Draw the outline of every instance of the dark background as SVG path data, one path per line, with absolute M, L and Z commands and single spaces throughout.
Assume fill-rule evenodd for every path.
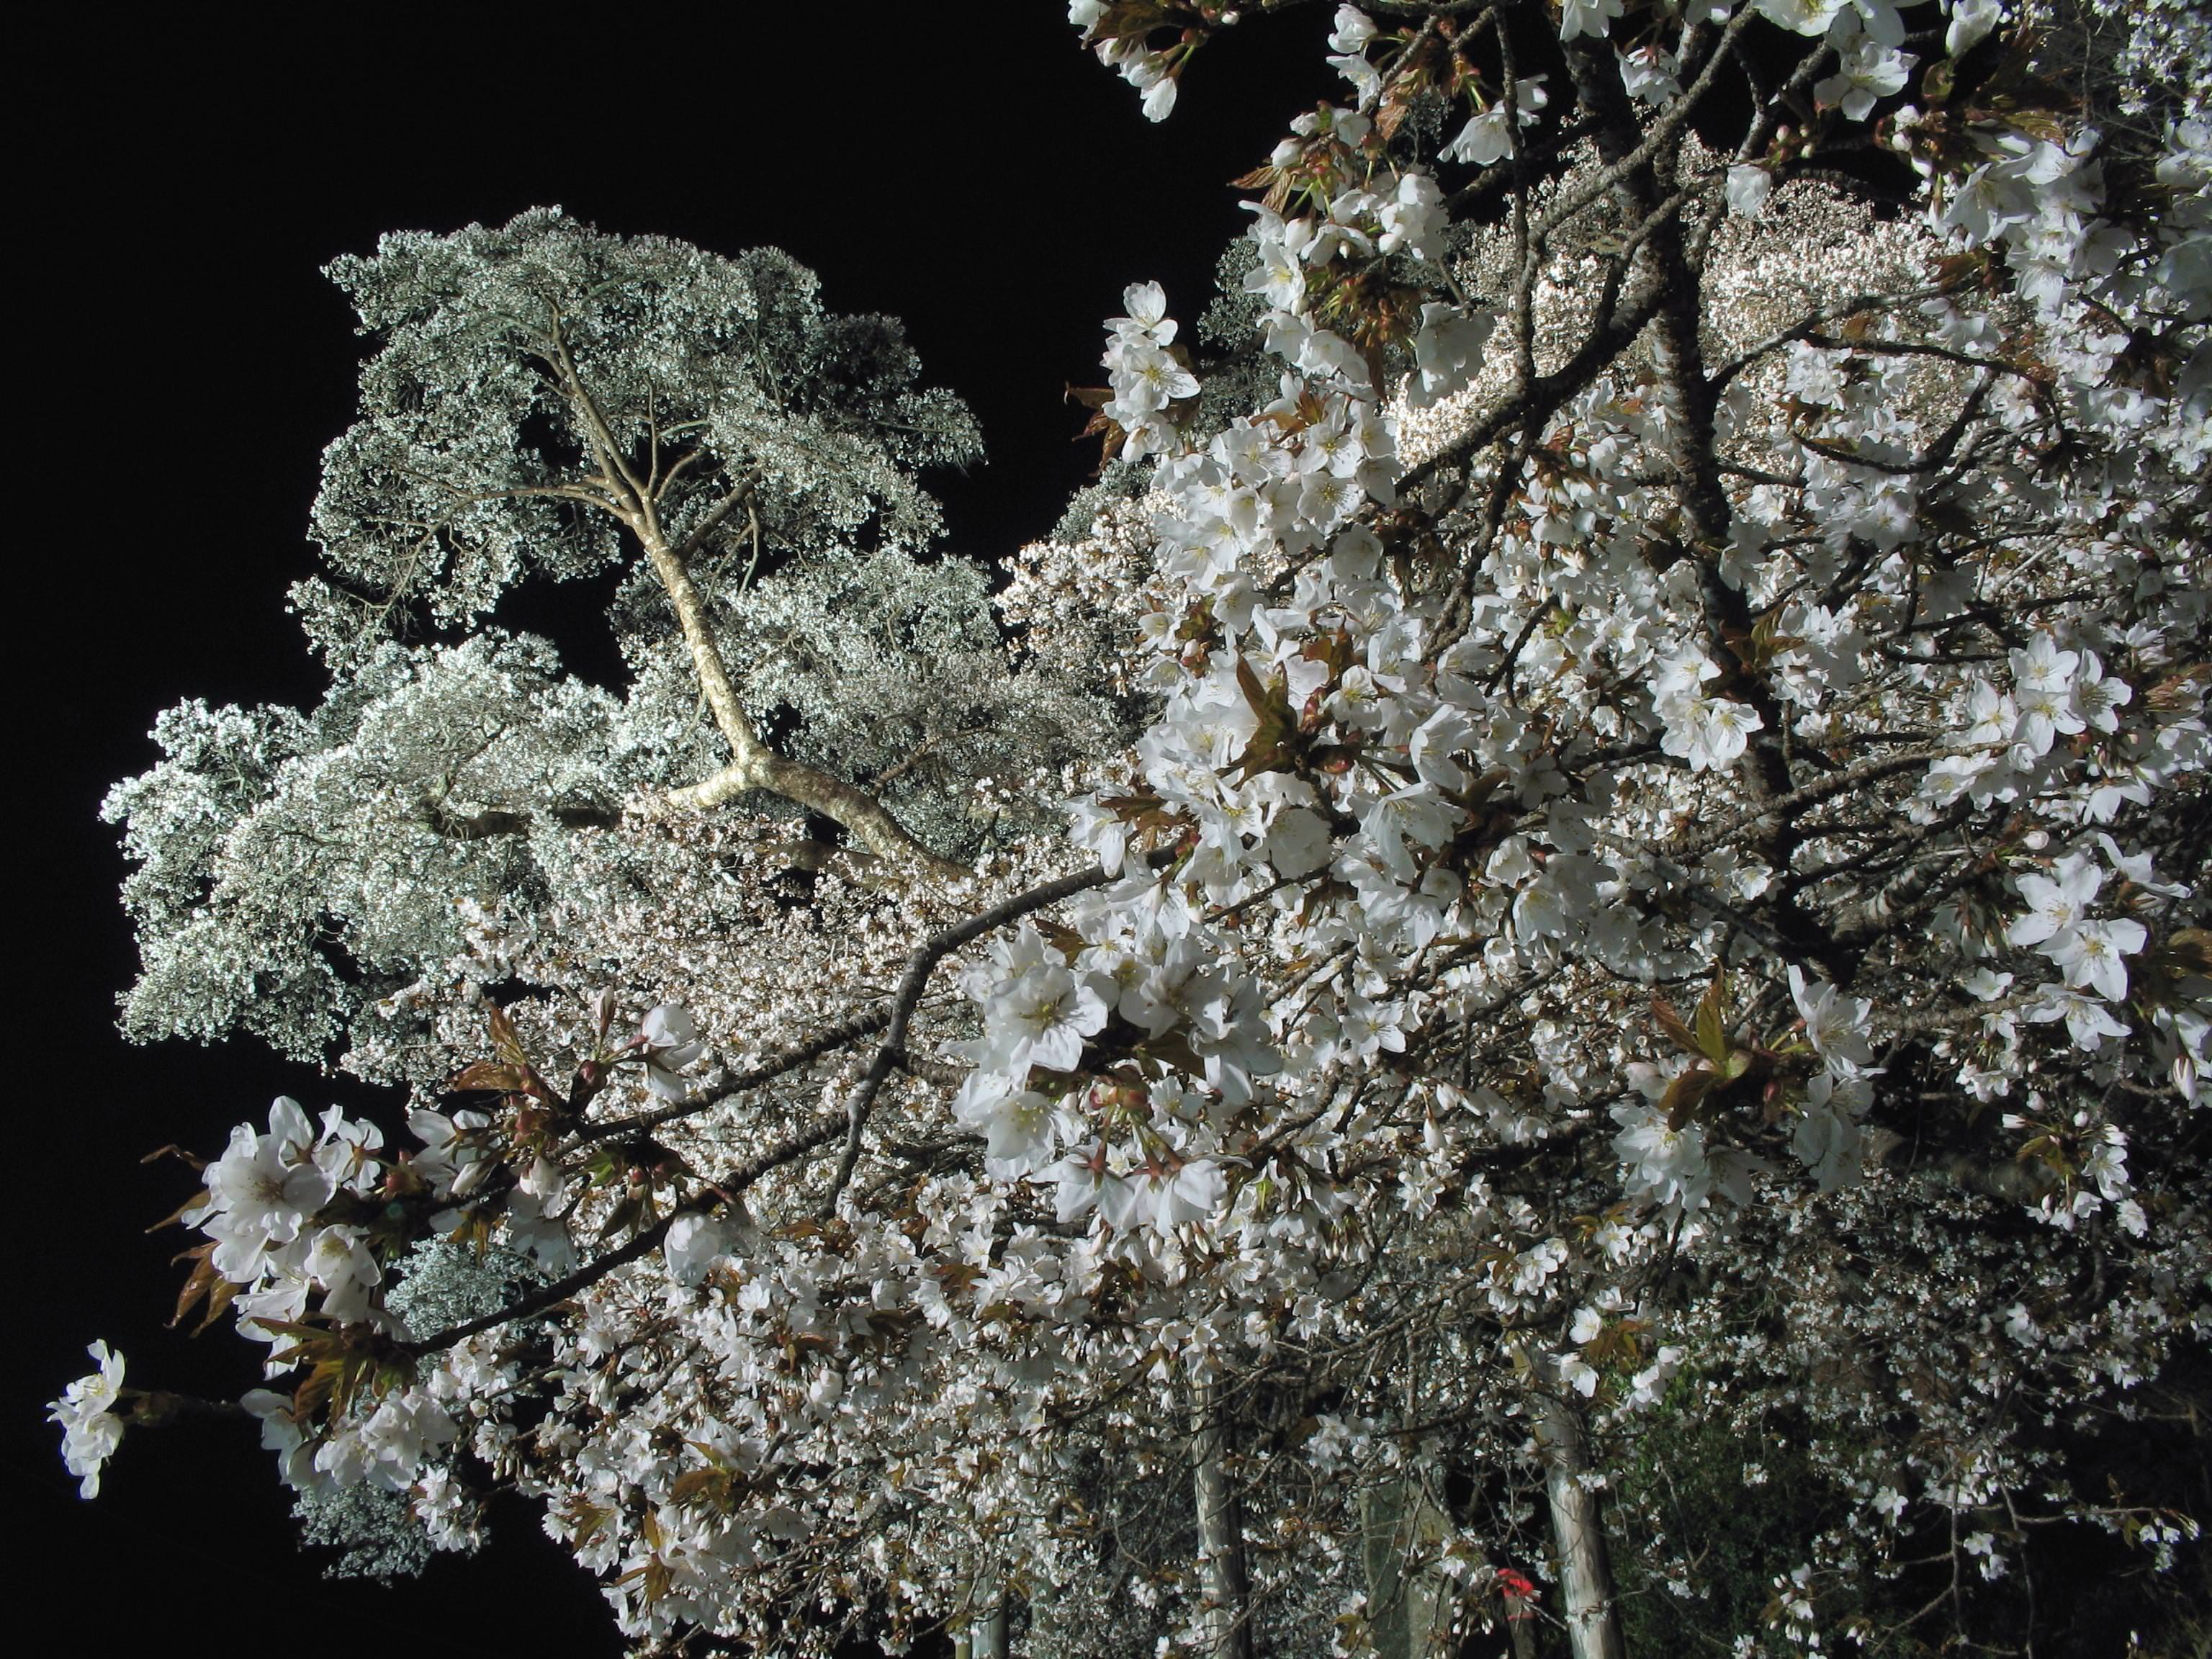
M 555 203 L 611 232 L 667 234 L 722 253 L 773 243 L 818 271 L 830 307 L 902 317 L 931 379 L 966 398 L 983 423 L 988 464 L 938 481 L 957 551 L 988 560 L 1048 532 L 1092 460 L 1061 386 L 1099 380 L 1100 325 L 1129 282 L 1158 278 L 1188 329 L 1208 297 L 1215 255 L 1244 222 L 1227 179 L 1261 162 L 1291 114 L 1338 88 L 1318 49 L 1329 7 L 1235 30 L 1200 55 L 1169 123 L 1146 124 L 1132 89 L 1079 49 L 1058 0 L 945 5 L 881 3 L 655 11 L 368 8 L 77 12 L 15 34 L 14 358 L 9 494 L 31 521 L 15 542 L 9 820 L 22 848 L 14 924 L 10 1194 L 21 1205 L 11 1264 L 4 1458 L 18 1612 L 107 1651 L 185 1659 L 221 1652 L 615 1655 L 621 1648 L 598 1594 L 518 1505 L 499 1514 L 487 1554 L 392 1589 L 323 1580 L 324 1557 L 297 1550 L 271 1462 L 246 1428 L 132 1434 L 88 1504 L 63 1471 L 43 1404 L 88 1368 L 83 1345 L 104 1336 L 128 1356 L 131 1382 L 232 1397 L 258 1382 L 252 1349 L 221 1328 L 196 1342 L 166 1328 L 185 1233 L 141 1234 L 191 1189 L 183 1166 L 137 1160 L 168 1140 L 210 1152 L 279 1091 L 395 1118 L 392 1100 L 237 1045 L 126 1047 L 112 1017 L 136 959 L 115 894 L 124 864 L 96 806 L 109 784 L 149 764 L 153 715 L 176 701 L 312 702 L 322 684 L 283 601 L 309 564 L 303 532 L 321 449 L 349 422 L 359 343 L 321 265 L 393 228 L 446 230 Z

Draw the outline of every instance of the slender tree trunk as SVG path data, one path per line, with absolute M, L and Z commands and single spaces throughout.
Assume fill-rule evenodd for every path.
M 991 1597 L 980 1609 L 972 1626 L 972 1659 L 1007 1659 L 1008 1621 L 1006 1603 L 1002 1592 Z
M 1626 1659 L 1614 1607 L 1613 1578 L 1595 1494 L 1581 1480 L 1589 1468 L 1580 1411 L 1569 1399 L 1547 1391 L 1537 1400 L 1537 1436 L 1545 1465 L 1548 1505 L 1559 1564 L 1565 1621 L 1573 1659 Z
M 1515 1604 L 1508 1607 L 1504 1622 L 1514 1659 L 1537 1659 L 1535 1640 L 1531 1626 L 1532 1615 L 1523 1607 Z
M 1447 1531 L 1447 1519 L 1419 1479 L 1397 1479 L 1362 1493 L 1360 1504 L 1370 1626 L 1376 1652 L 1384 1659 L 1429 1659 L 1447 1652 L 1453 1603 L 1451 1589 L 1431 1560 L 1409 1571 L 1408 1560 L 1432 1555 Z
M 1214 1659 L 1253 1659 L 1248 1580 L 1243 1547 L 1241 1508 L 1226 1463 L 1227 1437 L 1214 1384 L 1198 1386 L 1194 1415 L 1193 1447 L 1195 1506 L 1203 1589 L 1206 1603 L 1204 1617 L 1207 1653 Z

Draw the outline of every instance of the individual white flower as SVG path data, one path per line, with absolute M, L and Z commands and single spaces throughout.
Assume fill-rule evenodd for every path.
M 2075 990 L 2052 985 L 2045 986 L 2025 1009 L 2026 1017 L 2032 1022 L 2045 1023 L 2063 1019 L 2074 1046 L 2091 1053 L 2101 1047 L 2105 1038 L 2125 1036 L 2130 1028 L 2115 1019 L 2102 1003 Z
M 298 1102 L 281 1097 L 272 1105 L 268 1134 L 258 1136 L 250 1125 L 236 1126 L 225 1154 L 204 1171 L 210 1205 L 191 1216 L 221 1243 L 221 1271 L 236 1282 L 249 1282 L 258 1276 L 262 1253 L 296 1239 L 306 1221 L 332 1198 L 337 1185 L 313 1156 L 317 1136 Z
M 654 1095 L 674 1102 L 684 1098 L 689 1085 L 680 1073 L 700 1058 L 705 1049 L 704 1041 L 698 1037 L 693 1018 L 685 1007 L 673 1003 L 657 1006 L 644 1017 L 637 1040 L 643 1051 L 648 1086 Z
M 1723 698 L 1686 698 L 1668 713 L 1668 726 L 1662 740 L 1662 750 L 1686 760 L 1692 772 L 1728 770 L 1742 755 L 1747 747 L 1748 735 L 1762 727 L 1763 718 L 1747 704 Z
M 1388 254 L 1403 250 L 1419 258 L 1431 258 L 1440 252 L 1437 240 L 1447 222 L 1442 193 L 1434 179 L 1421 171 L 1409 170 L 1401 174 L 1394 194 L 1382 204 L 1377 216 L 1382 229 L 1376 243 L 1379 252 Z
M 112 1409 L 118 1399 L 125 1371 L 125 1360 L 102 1340 L 91 1344 L 87 1351 L 97 1370 L 69 1384 L 61 1398 L 50 1403 L 48 1420 L 60 1425 L 64 1431 L 63 1458 L 68 1472 L 80 1480 L 80 1498 L 89 1500 L 98 1495 L 102 1468 L 119 1444 L 125 1425 Z
M 1328 42 L 1331 51 L 1340 53 L 1351 53 L 1361 52 L 1375 36 L 1376 30 L 1375 23 L 1355 6 L 1340 3 L 1334 15 Z
M 1632 1379 L 1628 1398 L 1629 1403 L 1639 1409 L 1647 1409 L 1658 1404 L 1688 1352 L 1680 1346 L 1668 1345 L 1661 1346 L 1654 1356 L 1652 1364 L 1635 1374 Z
M 1256 239 L 1260 264 L 1244 276 L 1242 284 L 1244 292 L 1258 295 L 1269 307 L 1296 313 L 1304 308 L 1307 274 L 1296 252 L 1283 241 L 1261 237 Z
M 1560 38 L 1563 44 L 1584 35 L 1601 40 L 1607 33 L 1610 21 L 1624 15 L 1621 0 L 1561 0 Z
M 2177 899 L 2186 896 L 2191 890 L 2185 884 L 2162 880 L 2156 876 L 2154 858 L 2149 853 L 2124 854 L 2111 834 L 2100 831 L 2094 836 L 2112 870 L 2125 881 L 2156 896 Z
M 987 1127 L 986 1155 L 992 1174 L 1007 1177 L 1024 1175 L 1048 1164 L 1059 1146 L 1061 1115 L 1050 1097 L 1036 1091 L 1024 1090 L 1005 1094 Z
M 2001 169 L 1996 163 L 1986 163 L 1973 169 L 1951 193 L 1943 212 L 1942 222 L 1977 244 L 1992 241 L 2012 228 L 2029 222 L 2036 216 L 2037 205 L 2033 191 L 2013 173 Z
M 1104 1148 L 1095 1141 L 1088 1146 L 1068 1153 L 1042 1174 L 1054 1186 L 1056 1219 L 1061 1226 L 1068 1225 L 1100 1204 L 1103 1188 L 1121 1185 L 1117 1177 L 1106 1176 Z
M 1322 714 L 1341 726 L 1366 730 L 1379 730 L 1389 723 L 1388 688 L 1363 664 L 1355 663 L 1344 671 L 1335 688 L 1322 702 Z
M 1569 1351 L 1554 1356 L 1554 1362 L 1559 1382 L 1571 1388 L 1585 1399 L 1593 1397 L 1600 1381 L 1600 1374 L 1577 1353 Z
M 1805 1024 L 1807 1037 L 1815 1050 L 1841 1077 L 1861 1075 L 1874 1060 L 1868 1023 L 1873 1007 L 1870 1000 L 1847 996 L 1826 979 L 1809 982 L 1801 969 L 1792 964 L 1787 971 L 1791 996 Z
M 1729 167 L 1724 189 L 1725 200 L 1730 211 L 1742 218 L 1757 218 L 1763 210 L 1772 188 L 1773 179 L 1771 171 L 1753 164 L 1740 163 Z
M 1141 109 L 1146 119 L 1157 123 L 1164 121 L 1171 112 L 1177 95 L 1177 82 L 1163 57 L 1151 52 L 1139 52 L 1123 58 L 1119 65 L 1121 73 L 1141 94 Z
M 1623 87 L 1632 100 L 1657 105 L 1681 96 L 1678 59 L 1654 41 L 1621 53 L 1620 60 Z
M 1713 1171 L 1705 1150 L 1703 1127 L 1692 1122 L 1677 1130 L 1655 1106 L 1640 1103 L 1613 1107 L 1611 1115 L 1624 1127 L 1611 1144 L 1624 1169 L 1629 1194 L 1660 1206 L 1678 1206 L 1688 1212 L 1701 1207 L 1712 1187 Z M 1662 1093 L 1668 1079 L 1662 1074 L 1652 1079 Z
M 1899 52 L 1865 34 L 1854 38 L 1840 52 L 1838 72 L 1817 82 L 1814 89 L 1816 100 L 1824 107 L 1839 107 L 1847 119 L 1862 121 L 1870 113 L 1875 103 L 1903 89 L 1917 58 L 1912 54 Z
M 969 1074 L 954 1097 L 951 1108 L 956 1121 L 986 1137 L 987 1170 L 995 1178 L 1011 1180 L 1033 1174 L 1049 1163 L 1064 1135 L 1070 1139 L 1079 1129 L 1073 1116 L 1060 1109 L 1052 1098 L 1038 1091 L 1012 1087 L 1003 1075 L 981 1069 Z
M 1370 108 L 1380 97 L 1382 88 L 1382 73 L 1360 52 L 1347 52 L 1328 57 L 1326 61 L 1339 70 L 1352 85 L 1355 105 L 1361 109 Z
M 261 1443 L 264 1449 L 277 1453 L 280 1478 L 290 1488 L 300 1492 L 328 1486 L 327 1480 L 313 1466 L 313 1448 L 293 1413 L 294 1396 L 263 1388 L 248 1391 L 240 1401 L 241 1407 L 261 1424 Z
M 1101 410 L 1124 428 L 1134 427 L 1172 402 L 1196 395 L 1200 385 L 1189 371 L 1170 353 L 1149 338 L 1141 336 L 1115 338 L 1103 359 L 1114 397 Z
M 1279 875 L 1294 879 L 1312 874 L 1325 867 L 1332 856 L 1333 844 L 1329 824 L 1319 814 L 1304 807 L 1291 806 L 1278 812 L 1262 844 L 1262 854 Z
M 2102 884 L 2104 875 L 2084 857 L 2069 857 L 2055 866 L 2055 878 L 2030 873 L 2018 878 L 2017 887 L 2028 910 L 2007 928 L 2007 941 L 2017 946 L 2040 945 L 2083 921 Z
M 549 1273 L 558 1276 L 572 1271 L 577 1263 L 574 1247 L 564 1220 L 547 1213 L 548 1203 L 526 1193 L 518 1192 L 508 1199 L 506 1210 L 504 1239 L 507 1248 L 532 1257 Z
M 1177 323 L 1167 317 L 1164 289 L 1158 281 L 1151 281 L 1127 285 L 1121 298 L 1126 315 L 1109 319 L 1109 325 L 1120 336 L 1142 332 L 1160 345 L 1171 344 L 1177 331 Z
M 325 1293 L 322 1311 L 343 1322 L 366 1319 L 370 1310 L 370 1292 L 382 1279 L 382 1270 L 366 1245 L 362 1231 L 358 1228 L 333 1226 L 318 1231 L 307 1251 L 302 1270 Z
M 1299 369 L 1316 377 L 1336 376 L 1354 388 L 1366 388 L 1370 376 L 1365 362 L 1356 345 L 1330 330 L 1307 329 L 1298 341 L 1293 361 Z
M 2072 712 L 2083 725 L 2106 734 L 2116 733 L 2118 725 L 2118 708 L 2133 700 L 2133 689 L 2124 681 L 2106 676 L 2102 661 L 2094 651 L 2083 651 L 2080 668 L 2071 684 Z
M 1071 841 L 1092 854 L 1109 878 L 1120 876 L 1130 838 L 1129 827 L 1118 813 L 1091 797 L 1083 797 L 1070 802 L 1066 809 L 1072 821 Z
M 663 1238 L 662 1252 L 672 1279 L 688 1288 L 702 1285 L 715 1261 L 732 1254 L 736 1245 L 736 1229 L 723 1217 L 686 1211 L 675 1218 Z
M 1945 39 L 1946 53 L 1954 59 L 1962 56 L 1990 33 L 2005 16 L 2002 0 L 1949 0 L 1949 19 Z
M 2125 1164 L 2126 1136 L 2115 1124 L 2103 1124 L 2087 1156 L 2084 1158 L 2080 1174 L 2096 1186 L 2101 1197 L 2111 1202 L 2125 1197 L 2131 1188 Z
M 1814 1177 L 1824 1194 L 1858 1180 L 1863 1173 L 1867 1139 L 1859 1121 L 1870 1105 L 1870 1091 L 1864 1079 L 1854 1077 L 1839 1081 L 1832 1071 L 1823 1071 L 1808 1080 L 1802 1112 L 1792 1131 L 1792 1150 Z
M 314 1455 L 314 1467 L 342 1487 L 368 1484 L 388 1491 L 404 1491 L 417 1478 L 425 1459 L 452 1442 L 459 1431 L 443 1407 L 417 1386 L 394 1391 L 383 1398 L 366 1418 L 349 1418 L 336 1427 Z
M 1514 141 L 1511 112 L 1503 101 L 1479 111 L 1453 139 L 1439 151 L 1440 159 L 1480 166 L 1493 165 L 1512 152 Z
M 986 1008 L 988 1063 L 1011 1077 L 1024 1075 L 1030 1066 L 1059 1071 L 1073 1070 L 1079 1060 L 1084 1039 L 1103 1030 L 1108 1012 L 1098 991 L 1064 966 L 1045 963 L 1028 969 L 989 1003 Z
M 2063 692 L 2069 690 L 2081 659 L 2079 653 L 2060 649 L 2054 637 L 2046 632 L 2033 635 L 2026 647 L 2009 652 L 2008 659 L 2017 688 Z
M 419 1106 L 408 1113 L 408 1127 L 422 1145 L 410 1162 L 412 1170 L 441 1195 L 465 1194 L 483 1179 L 490 1166 L 478 1137 L 490 1121 L 486 1114 L 465 1108 L 449 1115 Z
M 1721 670 L 1693 646 L 1682 645 L 1654 659 L 1652 677 L 1652 690 L 1655 705 L 1662 708 L 1670 702 L 1698 696 L 1704 683 L 1718 677 Z
M 1159 1232 L 1166 1233 L 1182 1224 L 1206 1221 L 1219 1206 L 1226 1193 L 1226 1181 L 1219 1167 L 1210 1159 L 1185 1160 L 1171 1171 L 1150 1168 L 1133 1174 L 1127 1185 L 1135 1196 L 1139 1216 Z
M 1376 800 L 1361 816 L 1361 827 L 1382 867 L 1398 880 L 1410 882 L 1418 878 L 1419 872 L 1407 842 L 1424 848 L 1440 847 L 1448 840 L 1462 817 L 1461 811 L 1429 784 L 1415 784 L 1397 790 Z
M 1764 17 L 1783 27 L 1808 37 L 1826 33 L 1837 15 L 1844 9 L 1848 0 L 1756 0 L 1755 9 Z
M 2084 921 L 2054 936 L 2043 947 L 2043 953 L 2062 969 L 2069 987 L 2094 988 L 2108 1001 L 2119 1002 L 2126 997 L 2128 980 L 2123 957 L 2141 951 L 2148 939 L 2147 929 L 2130 919 Z
M 1905 26 L 1898 8 L 1898 0 L 1847 0 L 1850 10 L 1856 15 L 1840 19 L 1845 27 L 1861 31 L 1886 47 L 1894 47 L 1900 46 L 1905 39 Z M 1829 39 L 1832 45 L 1842 45 L 1837 28 L 1832 26 Z
M 1484 312 L 1471 315 L 1449 304 L 1430 302 L 1423 305 L 1420 326 L 1414 343 L 1415 374 L 1407 389 L 1407 403 L 1413 408 L 1424 408 L 1462 389 L 1472 377 L 1493 326 L 1493 319 Z

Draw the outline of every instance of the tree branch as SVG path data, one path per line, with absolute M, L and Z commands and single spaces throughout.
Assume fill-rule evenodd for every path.
M 442 1351 L 471 1336 L 552 1310 L 617 1268 L 644 1257 L 660 1246 L 676 1219 L 687 1213 L 702 1212 L 715 1200 L 733 1200 L 766 1175 L 835 1140 L 847 1122 L 843 1114 L 827 1114 L 789 1136 L 763 1154 L 722 1176 L 701 1195 L 672 1209 L 670 1213 L 622 1245 L 568 1275 L 530 1293 L 511 1306 L 447 1328 L 421 1340 L 397 1344 L 399 1352 L 414 1358 Z
M 712 1090 L 670 1105 L 588 1126 L 560 1149 L 562 1157 L 586 1144 L 650 1131 L 657 1127 L 703 1112 L 732 1097 L 764 1085 L 889 1024 L 892 1012 L 888 1007 L 861 1012 L 824 1030 L 814 1037 L 757 1064 Z
M 823 1206 L 823 1213 L 833 1212 L 857 1161 L 866 1121 L 875 1098 L 892 1072 L 903 1063 L 907 1030 L 933 970 L 943 957 L 993 929 L 1110 879 L 1103 867 L 1065 876 L 1013 896 L 928 940 L 913 953 L 897 990 L 886 1034 L 866 1075 L 849 1095 L 847 1109 L 848 1134 L 841 1163 Z

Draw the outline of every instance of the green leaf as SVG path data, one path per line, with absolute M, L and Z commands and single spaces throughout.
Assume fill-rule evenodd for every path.
M 1262 773 L 1291 769 L 1291 740 L 1296 728 L 1296 717 L 1285 692 L 1263 684 L 1248 661 L 1239 653 L 1235 667 L 1238 684 L 1258 723 L 1240 761 L 1239 782 Z
M 1724 1067 L 1733 1048 L 1725 1029 L 1723 1003 L 1724 975 L 1717 975 L 1697 1008 L 1694 1036 L 1695 1050 L 1717 1067 Z

